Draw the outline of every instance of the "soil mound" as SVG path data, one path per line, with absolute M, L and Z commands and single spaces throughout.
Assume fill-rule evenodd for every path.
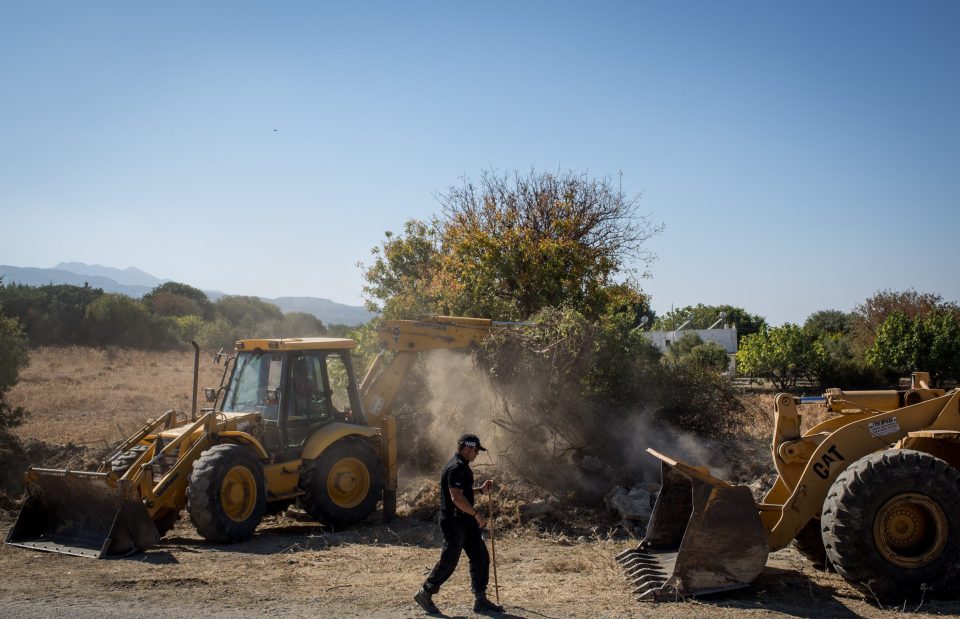
M 23 482 L 24 475 L 29 466 L 82 470 L 95 470 L 97 466 L 99 451 L 77 444 L 56 445 L 30 439 L 23 441 L 12 435 L 0 436 L 0 515 L 18 510 L 24 498 L 25 490 Z

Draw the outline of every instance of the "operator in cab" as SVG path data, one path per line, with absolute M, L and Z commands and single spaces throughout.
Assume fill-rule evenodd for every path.
M 487 599 L 486 592 L 489 579 L 489 555 L 480 530 L 488 525 L 486 519 L 474 505 L 474 494 L 489 492 L 494 488 L 494 480 L 487 480 L 479 486 L 474 486 L 474 478 L 470 463 L 475 460 L 480 451 L 486 451 L 475 434 L 464 434 L 458 441 L 456 452 L 443 469 L 440 480 L 440 509 L 438 520 L 444 539 L 441 557 L 413 599 L 428 613 L 434 614 L 440 612 L 432 598 L 455 571 L 462 551 L 466 552 L 470 564 L 471 587 L 475 597 L 474 612 L 503 612 L 503 607 Z

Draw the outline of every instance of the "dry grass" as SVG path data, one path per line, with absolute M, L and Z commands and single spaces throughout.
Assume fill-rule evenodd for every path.
M 79 347 L 41 347 L 31 350 L 30 363 L 9 395 L 11 404 L 22 406 L 30 412 L 30 417 L 15 433 L 23 439 L 34 439 L 56 444 L 109 444 L 126 437 L 152 418 L 172 408 L 189 414 L 191 407 L 193 352 L 152 352 L 118 349 L 98 349 Z M 215 366 L 207 355 L 201 355 L 199 388 L 218 385 L 223 366 Z
M 758 412 L 757 417 L 761 422 L 750 428 L 750 434 L 758 438 L 769 438 L 772 434 L 774 428 L 775 414 L 774 402 L 775 398 L 775 393 L 748 393 L 743 396 L 745 404 L 752 410 Z M 837 414 L 827 412 L 822 404 L 802 404 L 798 406 L 798 411 L 801 417 L 801 429 L 804 433 L 817 424 Z
M 201 541 L 185 516 L 162 544 L 147 554 L 120 561 L 92 561 L 0 545 L 0 616 L 139 616 L 149 607 L 165 608 L 176 598 L 180 614 L 216 617 L 409 617 L 422 616 L 411 597 L 439 555 L 440 534 L 431 520 L 438 501 L 436 480 L 401 475 L 401 518 L 387 525 L 371 523 L 335 533 L 315 523 L 302 522 L 287 514 L 268 518 L 251 541 L 223 547 Z M 512 616 L 541 619 L 545 617 L 717 617 L 732 619 L 745 616 L 846 617 L 890 617 L 904 615 L 902 608 L 880 609 L 848 587 L 837 574 L 815 570 L 790 549 L 773 554 L 766 570 L 752 587 L 702 600 L 665 604 L 636 604 L 613 556 L 636 542 L 600 534 L 601 515 L 580 516 L 561 507 L 557 510 L 577 531 L 554 526 L 550 514 L 520 520 L 524 505 L 542 501 L 545 493 L 504 480 L 495 522 L 500 595 Z M 170 407 L 189 412 L 193 358 L 189 352 L 153 353 L 67 348 L 43 348 L 32 351 L 31 362 L 11 400 L 34 413 L 18 435 L 51 443 L 111 443 L 135 428 Z M 464 561 L 437 601 L 451 616 L 473 616 L 470 612 L 469 571 Z M 955 602 L 926 602 L 916 616 L 958 616 L 960 605 Z M 219 384 L 219 367 L 201 358 L 201 386 Z M 753 403 L 772 421 L 773 395 L 760 394 Z M 820 417 L 818 406 L 802 406 L 805 430 Z M 4 536 L 13 520 L 0 512 L 0 536 Z M 757 426 L 756 434 L 769 437 L 770 428 Z

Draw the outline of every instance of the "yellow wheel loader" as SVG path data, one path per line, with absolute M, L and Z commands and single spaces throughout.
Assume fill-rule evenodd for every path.
M 772 454 L 778 477 L 759 504 L 746 486 L 737 486 L 711 476 L 705 468 L 685 463 L 648 449 L 661 463 L 663 481 L 645 536 L 638 546 L 617 555 L 639 600 L 667 601 L 746 586 L 761 573 L 769 553 L 794 543 L 801 553 L 822 565 L 826 560 L 846 579 L 872 597 L 884 601 L 957 594 L 960 577 L 960 390 L 930 389 L 928 373 L 917 372 L 907 390 L 845 392 L 830 388 L 822 398 L 799 398 L 783 393 L 777 395 Z M 802 434 L 798 404 L 820 401 L 833 415 Z
M 210 407 L 196 412 L 199 349 L 194 345 L 194 406 L 189 418 L 170 410 L 148 423 L 106 457 L 95 472 L 30 468 L 26 476 L 28 496 L 5 543 L 40 550 L 91 557 L 122 556 L 150 548 L 171 528 L 185 508 L 200 536 L 220 544 L 250 539 L 267 510 L 298 501 L 313 518 L 338 528 L 366 519 L 382 499 L 385 521 L 395 514 L 397 481 L 396 422 L 390 415 L 396 396 L 419 351 L 470 348 L 506 324 L 473 318 L 435 317 L 421 321 L 386 320 L 377 328 L 381 351 L 360 383 L 355 379 L 352 362 L 353 340 L 327 338 L 252 339 L 237 341 L 235 354 L 225 361 L 220 389 L 204 389 Z

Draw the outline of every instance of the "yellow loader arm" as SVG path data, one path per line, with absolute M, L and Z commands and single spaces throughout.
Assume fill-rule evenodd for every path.
M 704 470 L 649 450 L 661 460 L 663 482 L 643 542 L 615 557 L 623 566 L 639 600 L 665 601 L 746 586 L 761 572 L 769 552 L 786 547 L 819 514 L 834 483 L 847 468 L 863 458 L 888 449 L 907 448 L 937 455 L 947 441 L 955 445 L 960 438 L 960 390 L 929 389 L 927 373 L 914 373 L 912 388 L 906 391 L 843 392 L 832 388 L 820 399 L 828 410 L 839 414 L 801 434 L 798 405 L 810 401 L 782 393 L 775 398 L 776 422 L 771 448 L 778 478 L 761 503 L 754 500 L 748 488 L 713 478 Z
M 446 349 L 466 349 L 478 346 L 481 341 L 494 333 L 521 324 L 500 322 L 479 318 L 435 316 L 422 320 L 384 320 L 377 331 L 381 351 L 371 365 L 360 385 L 359 389 L 367 424 L 381 429 L 381 455 L 386 468 L 384 498 L 384 520 L 391 520 L 395 512 L 397 484 L 396 434 L 396 421 L 391 415 L 397 396 L 419 352 Z

